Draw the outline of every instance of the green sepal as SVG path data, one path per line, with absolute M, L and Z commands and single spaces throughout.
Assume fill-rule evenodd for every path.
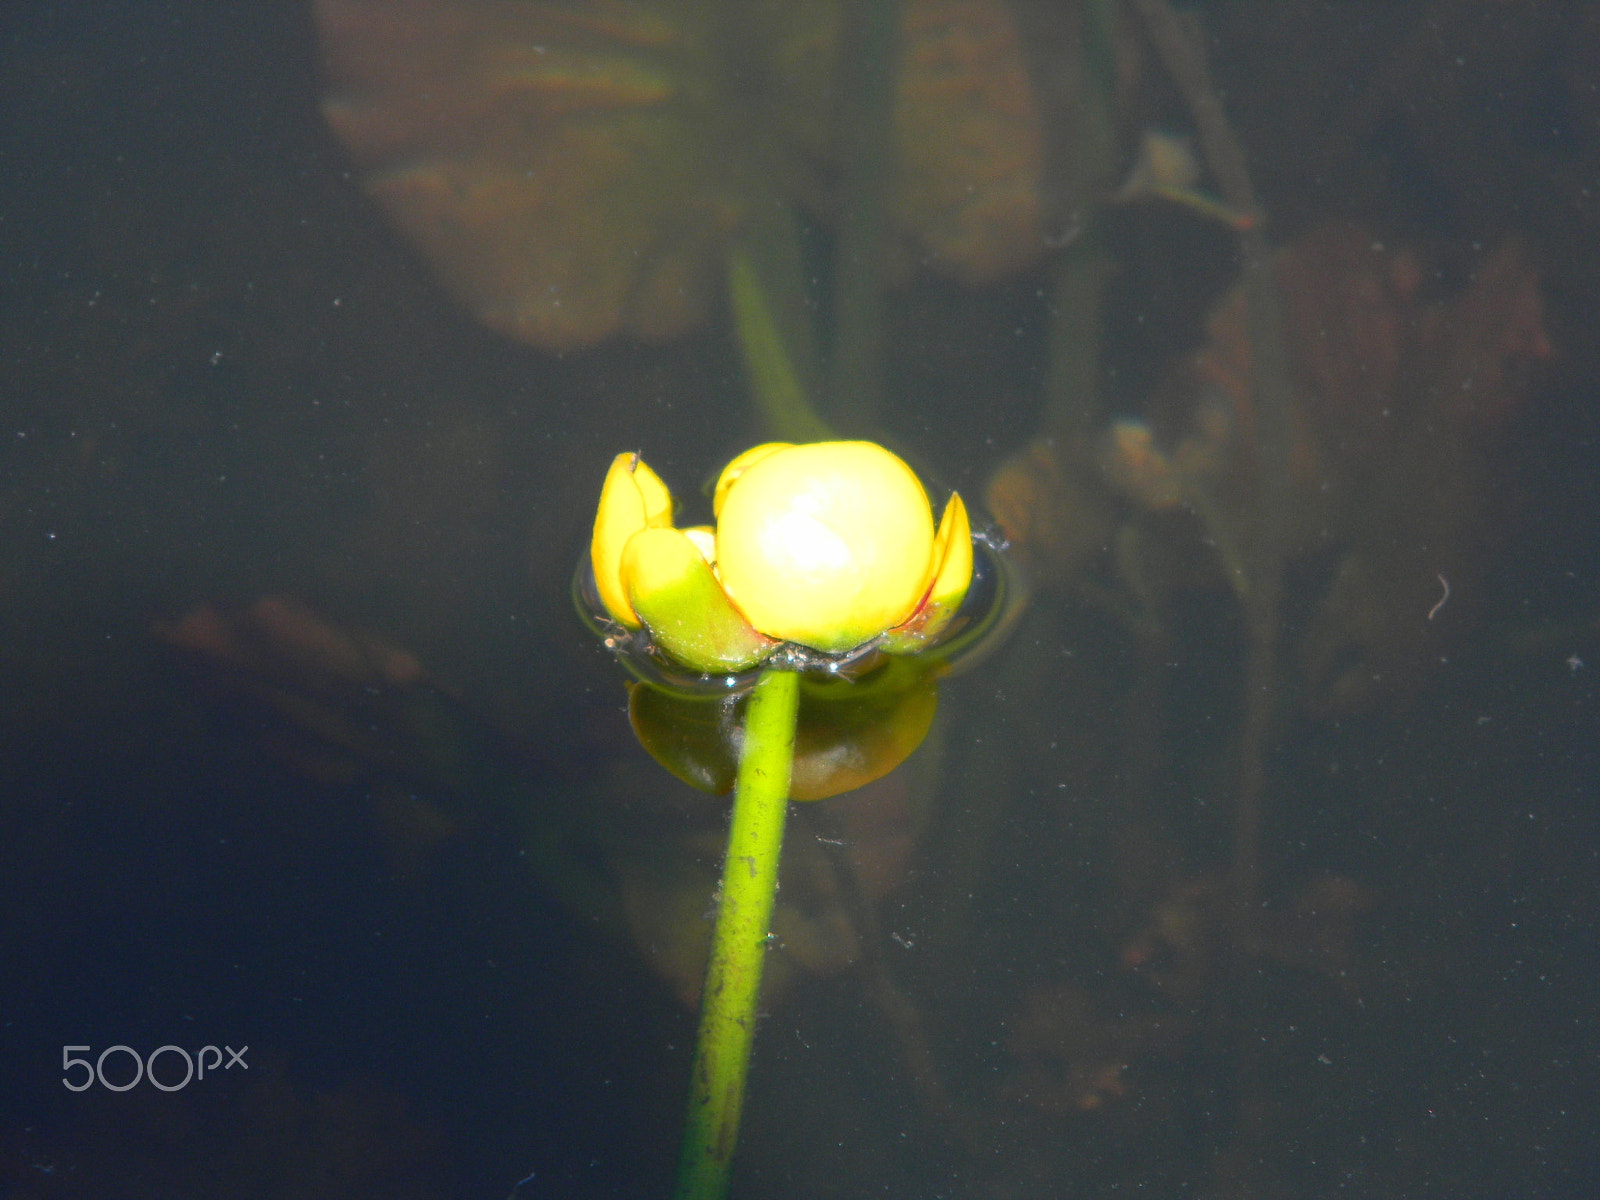
M 753 629 L 729 599 L 703 555 L 682 531 L 668 528 L 644 529 L 630 537 L 622 553 L 621 575 L 628 599 L 659 649 L 681 665 L 705 674 L 730 674 L 748 670 L 764 661 L 777 644 Z

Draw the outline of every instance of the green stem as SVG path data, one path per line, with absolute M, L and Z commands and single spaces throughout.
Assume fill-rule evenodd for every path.
M 762 672 L 748 700 L 718 910 L 704 990 L 675 1200 L 718 1200 L 725 1195 L 740 1118 L 789 794 L 800 680 L 794 671 L 770 668 Z
M 751 253 L 741 247 L 734 247 L 727 264 L 729 294 L 735 330 L 753 398 L 770 436 L 779 440 L 798 442 L 829 440 L 836 436 L 811 405 L 807 387 L 789 350 L 793 332 L 787 339 L 771 302 L 770 289 Z

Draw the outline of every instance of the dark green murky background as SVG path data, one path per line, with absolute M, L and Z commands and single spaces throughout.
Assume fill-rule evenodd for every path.
M 716 815 L 633 745 L 620 675 L 572 614 L 568 591 L 606 464 L 619 449 L 642 449 L 663 477 L 693 486 L 758 436 L 725 317 L 664 348 L 623 341 L 558 357 L 500 339 L 452 303 L 367 198 L 321 116 L 314 26 L 301 4 L 15 4 L 0 33 L 0 1176 L 7 1197 L 503 1197 L 665 1195 L 694 1024 L 632 938 L 541 856 L 572 853 L 584 880 L 605 879 Z M 1600 1182 L 1596 1150 L 1600 673 L 1600 5 L 1216 3 L 1194 6 L 1277 241 L 1344 218 L 1418 251 L 1441 298 L 1466 294 L 1471 264 L 1513 232 L 1526 240 L 1552 351 L 1474 478 L 1471 590 L 1414 627 L 1428 667 L 1403 690 L 1332 711 L 1284 691 L 1269 743 L 1260 886 L 1276 934 L 1248 956 L 1224 950 L 1216 890 L 1228 863 L 1246 637 L 1226 588 L 1172 587 L 1161 639 L 1141 639 L 1105 570 L 1042 586 L 1007 650 L 944 689 L 941 724 L 896 801 L 923 813 L 884 854 L 881 891 L 829 901 L 826 861 L 806 896 L 854 947 L 830 974 L 797 969 L 761 1027 L 735 1191 L 739 1197 L 1588 1196 Z M 905 449 L 969 498 L 1042 427 L 1047 267 L 972 289 L 917 272 L 890 296 L 885 425 Z M 1231 282 L 1228 236 L 1181 212 L 1156 207 L 1117 217 L 1105 319 L 1104 419 L 1131 410 L 1200 339 L 1203 314 Z M 245 670 L 207 670 L 152 633 L 203 605 L 235 614 L 265 596 L 295 596 L 332 628 L 365 630 L 421 660 L 431 681 L 408 690 L 260 688 Z M 248 1064 L 172 1091 L 63 1087 L 63 1047 L 248 1046 Z M 791 839 L 876 836 L 849 823 L 848 797 L 795 821 Z M 1284 641 L 1294 640 L 1326 563 L 1288 580 Z M 1148 65 L 1151 123 L 1183 117 Z

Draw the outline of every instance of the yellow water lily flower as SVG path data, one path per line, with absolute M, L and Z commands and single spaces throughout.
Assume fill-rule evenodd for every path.
M 658 647 L 680 663 L 705 673 L 745 670 L 764 661 L 784 642 L 828 654 L 845 654 L 871 642 L 895 654 L 921 650 L 943 631 L 965 595 L 973 569 L 968 515 L 959 495 L 951 494 L 936 531 L 926 491 L 906 463 L 884 448 L 868 442 L 821 442 L 806 444 L 765 443 L 737 457 L 721 474 L 714 495 L 715 529 L 678 530 L 671 526 L 671 498 L 662 482 L 635 454 L 618 455 L 604 483 L 590 555 L 600 598 L 609 615 L 630 630 L 645 626 Z

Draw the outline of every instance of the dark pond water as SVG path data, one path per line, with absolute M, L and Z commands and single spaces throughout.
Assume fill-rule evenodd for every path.
M 764 213 L 794 217 L 797 282 L 774 293 L 814 321 L 822 350 L 806 380 L 839 428 L 876 433 L 1004 528 L 1033 591 L 1005 646 L 946 685 L 928 743 L 884 782 L 793 813 L 775 946 L 733 1189 L 736 1197 L 1589 1196 L 1596 1190 L 1600 609 L 1600 7 L 1587 4 L 1188 4 L 1255 195 L 1247 207 L 1150 31 L 1165 5 L 906 4 L 900 83 L 852 89 L 832 53 L 856 35 L 841 6 L 513 4 L 488 0 L 322 4 L 325 59 L 311 4 L 15 4 L 0 39 L 0 964 L 0 1181 L 19 1197 L 643 1197 L 668 1195 L 695 1021 L 691 1006 L 724 807 L 657 768 L 629 732 L 623 674 L 573 614 L 569 589 L 611 456 L 633 449 L 690 498 L 734 454 L 764 438 L 722 281 L 725 257 L 773 248 Z M 882 309 L 847 298 L 851 203 L 881 199 Z M 872 97 L 890 95 L 898 122 L 872 150 Z M 1252 252 L 1268 316 L 1233 292 Z M 854 169 L 842 123 L 889 167 Z

